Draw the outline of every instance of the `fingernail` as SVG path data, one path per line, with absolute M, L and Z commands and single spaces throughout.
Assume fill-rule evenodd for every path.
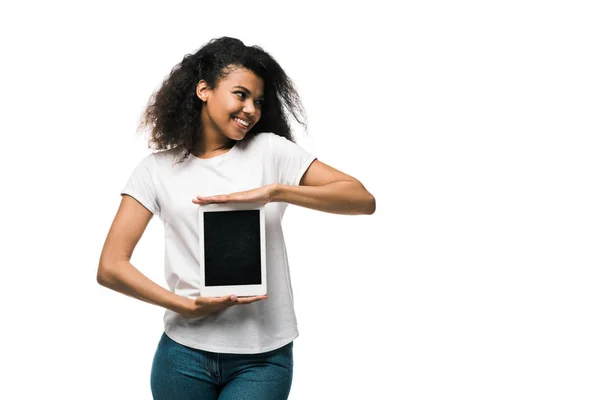
M 236 295 L 232 295 L 231 298 L 232 301 L 236 301 L 237 297 Z

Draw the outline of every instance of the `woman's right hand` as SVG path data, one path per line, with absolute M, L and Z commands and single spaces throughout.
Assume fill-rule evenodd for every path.
M 187 318 L 196 318 L 203 317 L 216 312 L 224 310 L 235 305 L 248 304 L 269 298 L 265 295 L 260 296 L 238 297 L 235 295 L 226 295 L 228 296 L 214 297 L 197 297 L 194 299 L 188 299 L 188 306 L 183 310 L 178 313 Z

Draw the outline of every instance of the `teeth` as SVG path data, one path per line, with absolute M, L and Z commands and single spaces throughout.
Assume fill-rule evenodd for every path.
M 247 127 L 248 125 L 249 127 L 249 123 L 245 121 L 238 118 L 235 118 L 235 120 L 239 122 L 243 125 Z

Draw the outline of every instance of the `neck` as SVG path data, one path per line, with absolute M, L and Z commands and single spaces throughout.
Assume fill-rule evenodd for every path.
M 203 108 L 202 117 L 202 123 L 203 129 L 198 133 L 203 140 L 199 144 L 193 153 L 193 154 L 201 156 L 206 155 L 210 155 L 214 156 L 227 151 L 235 145 L 236 141 L 229 138 L 220 133 L 216 130 L 207 116 L 205 111 Z

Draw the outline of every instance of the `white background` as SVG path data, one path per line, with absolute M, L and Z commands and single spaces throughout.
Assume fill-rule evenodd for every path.
M 520 1 L 496 1 L 344 2 L 290 3 L 284 2 L 7 2 L 0 6 L 2 172 L 1 335 L 2 399 L 149 399 L 151 361 L 162 330 L 163 309 L 103 288 L 96 283 L 97 264 L 104 239 L 120 202 L 119 194 L 134 166 L 150 151 L 135 127 L 148 98 L 176 63 L 212 38 L 227 35 L 264 48 L 278 60 L 296 84 L 308 114 L 308 135 L 296 126 L 298 143 L 332 166 L 358 178 L 377 199 L 377 212 L 371 216 L 342 216 L 290 206 L 283 220 L 301 335 L 295 342 L 295 373 L 290 399 L 600 399 L 599 247 L 600 231 L 600 98 L 599 13 L 591 1 Z M 162 224 L 154 218 L 136 249 L 131 263 L 164 287 Z

